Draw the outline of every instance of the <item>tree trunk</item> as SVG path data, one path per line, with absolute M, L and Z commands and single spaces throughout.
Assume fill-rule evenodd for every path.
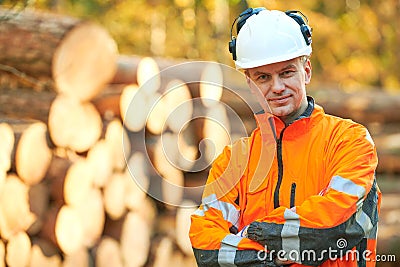
M 0 75 L 13 76 L 23 82 L 22 87 L 28 87 L 40 90 L 51 88 L 55 90 L 82 100 L 89 100 L 99 93 L 114 76 L 116 68 L 117 50 L 115 42 L 104 29 L 95 24 L 74 18 L 50 14 L 29 10 L 17 12 L 0 8 L 0 51 Z M 1 87 L 7 87 L 4 83 Z

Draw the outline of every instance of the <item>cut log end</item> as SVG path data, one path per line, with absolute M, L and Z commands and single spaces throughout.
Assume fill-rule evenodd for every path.
M 116 65 L 118 53 L 116 43 L 107 32 L 99 26 L 92 23 L 82 23 L 70 31 L 56 51 L 53 60 L 53 74 L 57 87 L 58 92 L 71 96 L 80 100 L 92 100 L 98 93 L 104 89 L 104 85 L 111 82 L 116 72 L 117 64 Z

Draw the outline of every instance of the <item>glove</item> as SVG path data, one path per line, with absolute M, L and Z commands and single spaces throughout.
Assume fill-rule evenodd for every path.
M 252 240 L 257 242 L 264 246 L 267 245 L 267 241 L 266 239 L 268 231 L 267 230 L 268 225 L 267 224 L 263 222 L 259 222 L 255 221 L 250 224 L 247 229 L 247 237 Z
M 247 237 L 250 239 L 259 243 L 265 247 L 267 247 L 267 242 L 268 232 L 271 232 L 271 228 L 272 226 L 264 222 L 259 222 L 255 221 L 250 224 L 247 228 Z M 285 259 L 279 259 L 274 257 L 274 261 L 271 263 L 272 262 L 267 263 L 267 267 L 268 266 L 288 266 L 295 262 Z

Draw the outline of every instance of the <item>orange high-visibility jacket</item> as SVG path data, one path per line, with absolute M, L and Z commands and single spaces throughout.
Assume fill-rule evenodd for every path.
M 191 217 L 190 238 L 198 266 L 275 266 L 272 259 L 277 256 L 287 258 L 295 262 L 292 266 L 375 266 L 377 226 L 381 195 L 375 179 L 375 171 L 377 164 L 377 156 L 375 146 L 366 128 L 350 120 L 329 115 L 309 97 L 309 105 L 307 111 L 297 120 L 287 126 L 278 118 L 266 113 L 256 115 L 258 126 L 249 137 L 244 138 L 225 148 L 223 152 L 213 163 L 203 194 L 201 205 Z M 263 241 L 250 240 L 242 230 L 255 221 L 261 222 L 263 230 L 260 234 Z M 271 146 L 270 138 L 263 138 L 267 126 L 276 138 Z M 276 127 L 271 127 L 270 119 L 274 121 Z M 273 153 L 270 162 L 268 153 Z M 276 145 L 276 149 L 270 149 Z

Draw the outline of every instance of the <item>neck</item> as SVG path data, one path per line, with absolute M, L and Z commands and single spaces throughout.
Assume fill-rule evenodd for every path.
M 286 124 L 284 125 L 288 125 L 290 124 L 298 118 L 299 116 L 305 112 L 308 106 L 308 102 L 306 98 L 301 104 L 299 108 L 297 110 L 290 114 L 286 116 L 278 117 Z

